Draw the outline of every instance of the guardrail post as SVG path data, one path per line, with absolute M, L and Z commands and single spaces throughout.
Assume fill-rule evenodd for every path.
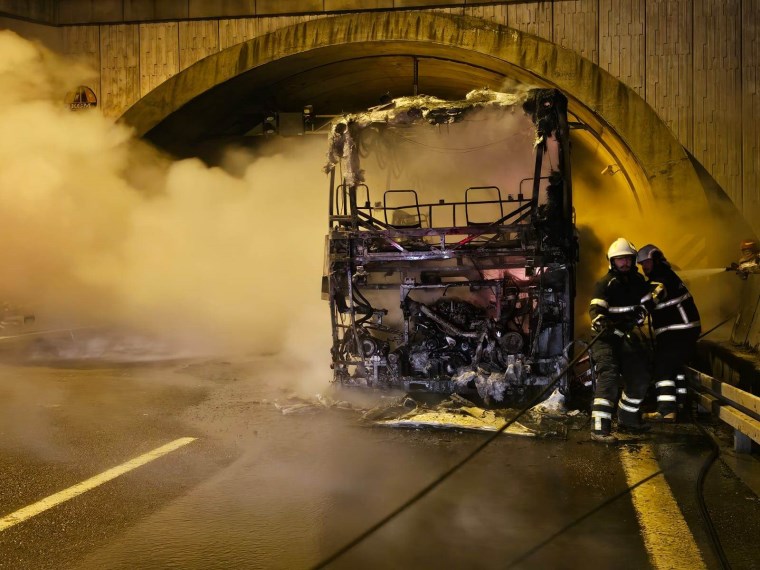
M 752 449 L 752 439 L 748 436 L 740 431 L 735 429 L 734 432 L 734 450 L 738 453 L 751 453 Z
M 753 441 L 760 444 L 760 396 L 746 392 L 734 386 L 692 368 L 687 368 L 687 374 L 700 411 L 707 411 L 727 424 L 734 428 L 734 450 L 739 453 L 752 453 Z

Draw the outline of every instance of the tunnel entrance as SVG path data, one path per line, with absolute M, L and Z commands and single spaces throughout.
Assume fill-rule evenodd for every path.
M 479 87 L 488 87 L 498 91 L 507 84 L 517 84 L 502 72 L 454 59 L 404 54 L 397 55 L 375 54 L 346 58 L 351 50 L 344 48 L 341 54 L 331 55 L 320 49 L 319 60 L 294 56 L 268 64 L 237 76 L 201 94 L 148 131 L 144 138 L 179 156 L 201 155 L 204 159 L 213 160 L 216 152 L 228 145 L 259 146 L 265 126 L 276 117 L 279 123 L 274 134 L 284 136 L 303 134 L 303 127 L 299 130 L 285 124 L 284 117 L 300 117 L 307 106 L 314 115 L 313 133 L 325 134 L 324 126 L 330 117 L 363 110 L 381 103 L 386 99 L 419 94 L 425 94 L 452 100 L 461 99 L 466 92 Z
M 146 95 L 122 117 L 143 137 L 178 156 L 201 155 L 212 158 L 217 149 L 229 144 L 249 144 L 252 132 L 272 112 L 299 113 L 309 104 L 318 116 L 360 111 L 378 103 L 384 97 L 426 94 L 454 100 L 475 88 L 513 89 L 517 86 L 558 88 L 569 97 L 569 112 L 584 129 L 582 137 L 602 146 L 609 155 L 602 169 L 607 165 L 636 192 L 643 208 L 652 193 L 676 191 L 684 187 L 699 187 L 695 173 L 684 151 L 652 109 L 632 91 L 597 66 L 573 52 L 545 40 L 476 18 L 423 12 L 379 12 L 315 19 L 249 40 L 201 60 Z M 661 173 L 655 181 L 651 173 Z
M 479 19 L 438 13 L 397 11 L 353 14 L 307 21 L 243 42 L 199 61 L 150 92 L 125 113 L 122 120 L 133 126 L 139 135 L 178 157 L 199 156 L 213 165 L 225 148 L 259 146 L 267 137 L 262 134 L 273 112 L 298 119 L 307 106 L 316 117 L 359 111 L 380 103 L 384 98 L 423 94 L 456 100 L 472 89 L 488 87 L 494 90 L 535 87 L 560 89 L 568 98 L 568 114 L 572 129 L 574 176 L 578 189 L 588 187 L 586 204 L 580 190 L 576 206 L 579 226 L 597 224 L 588 234 L 595 256 L 604 250 L 602 244 L 626 229 L 608 218 L 612 210 L 631 227 L 640 227 L 644 212 L 650 227 L 692 227 L 695 217 L 710 219 L 709 190 L 703 187 L 686 152 L 651 107 L 632 90 L 594 64 L 575 53 L 543 39 Z M 677 245 L 696 259 L 708 258 L 710 248 L 723 251 L 738 238 L 732 235 L 717 243 L 705 239 L 705 232 L 697 232 Z M 671 239 L 649 232 L 647 240 Z M 304 137 L 292 136 L 288 141 L 293 144 Z M 655 203 L 667 202 L 667 211 Z

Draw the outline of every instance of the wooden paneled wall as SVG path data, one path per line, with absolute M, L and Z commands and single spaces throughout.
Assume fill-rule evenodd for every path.
M 744 0 L 742 4 L 741 27 L 741 120 L 742 132 L 741 151 L 743 194 L 743 210 L 746 216 L 753 216 L 756 227 L 760 222 L 760 130 L 756 127 L 757 119 L 760 115 L 760 16 L 760 0 Z
M 139 24 L 140 58 L 140 96 L 142 97 L 170 77 L 178 73 L 180 69 L 180 50 L 179 29 L 181 24 L 174 22 L 163 24 Z
M 713 176 L 725 188 L 733 188 L 732 199 L 741 209 L 743 205 L 743 193 L 741 187 L 741 154 L 732 149 L 741 149 L 742 130 L 741 111 L 742 106 L 741 67 L 740 3 L 717 0 L 694 0 L 693 5 L 693 114 L 691 118 L 694 126 L 693 143 L 694 153 Z
M 693 106 L 692 10 L 692 0 L 646 0 L 646 16 L 647 28 L 645 62 L 646 78 L 644 91 L 642 95 L 664 120 L 684 145 L 691 149 L 693 141 L 693 122 L 690 116 Z M 655 29 L 659 29 L 658 33 L 650 33 Z
M 760 0 L 548 0 L 537 2 L 443 8 L 437 11 L 479 17 L 539 36 L 580 53 L 631 87 L 655 109 L 679 140 L 705 166 L 750 221 L 760 219 L 760 134 L 753 124 L 760 114 L 760 41 L 758 37 Z M 116 117 L 146 93 L 171 76 L 209 54 L 273 30 L 322 15 L 313 15 L 184 21 L 144 24 L 63 27 L 66 52 L 83 54 L 101 69 L 101 84 L 96 88 L 104 113 Z
M 645 28 L 646 24 L 646 8 L 647 0 L 633 0 L 621 3 L 617 0 L 599 0 L 599 61 L 607 64 L 605 69 L 643 97 L 645 93 L 647 52 Z
M 553 38 L 553 4 L 550 2 L 542 2 L 540 3 L 532 3 L 513 5 L 507 7 L 507 19 L 498 23 L 510 26 L 521 31 L 535 35 L 544 38 Z M 472 14 L 474 17 L 478 14 Z
M 139 25 L 113 25 L 100 27 L 101 94 L 100 107 L 106 115 L 115 116 L 119 115 L 140 97 L 140 42 Z

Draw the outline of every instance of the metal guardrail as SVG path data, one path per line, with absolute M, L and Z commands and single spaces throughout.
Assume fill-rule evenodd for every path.
M 692 389 L 697 397 L 697 401 L 701 408 L 711 412 L 717 417 L 734 428 L 734 446 L 736 451 L 743 452 L 751 452 L 751 441 L 760 444 L 760 397 L 744 391 L 692 368 L 687 368 L 687 375 Z

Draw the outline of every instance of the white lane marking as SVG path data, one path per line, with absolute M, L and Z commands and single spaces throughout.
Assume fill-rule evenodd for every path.
M 707 568 L 697 545 L 685 521 L 678 505 L 663 475 L 653 478 L 631 491 L 632 500 L 652 566 L 656 570 L 698 570 Z M 637 451 L 621 448 L 621 459 L 629 487 L 660 469 L 651 446 L 643 445 Z
M 110 469 L 28 506 L 18 510 L 0 519 L 0 531 L 5 530 L 30 518 L 113 479 L 150 462 L 196 440 L 193 436 L 178 439 Z

